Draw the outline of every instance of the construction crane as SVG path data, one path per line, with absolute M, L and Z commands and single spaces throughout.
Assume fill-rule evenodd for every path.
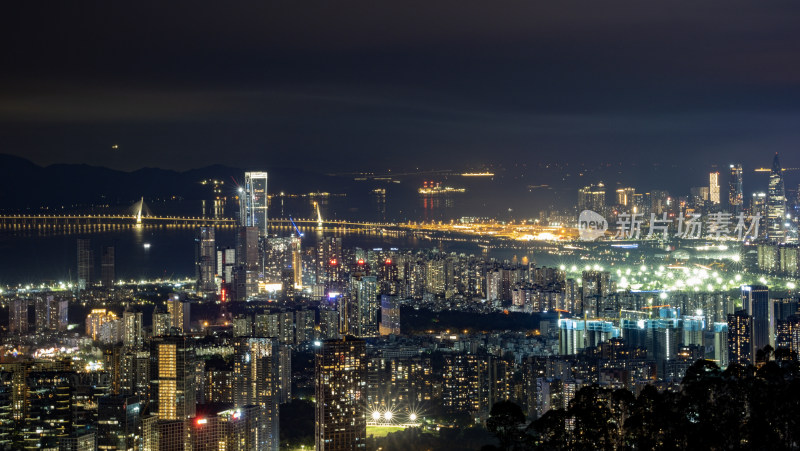
M 291 223 L 294 227 L 297 234 L 298 238 L 302 238 L 304 235 L 299 229 L 292 217 L 290 215 L 289 219 Z

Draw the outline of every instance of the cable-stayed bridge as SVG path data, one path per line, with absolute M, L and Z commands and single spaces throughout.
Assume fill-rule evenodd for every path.
M 212 226 L 222 228 L 238 226 L 238 221 L 233 218 L 202 216 L 186 216 L 154 215 L 142 198 L 125 210 L 113 213 L 67 214 L 29 214 L 21 213 L 0 215 L 0 229 L 12 230 L 39 229 L 52 230 L 71 229 L 100 226 L 111 228 L 144 227 L 191 227 Z M 282 217 L 269 219 L 269 227 L 278 230 L 285 228 L 294 228 L 293 222 L 304 231 L 357 228 L 369 228 L 380 229 L 397 227 L 397 224 L 390 223 L 343 220 L 323 220 L 318 206 L 315 207 L 316 218 L 296 218 Z

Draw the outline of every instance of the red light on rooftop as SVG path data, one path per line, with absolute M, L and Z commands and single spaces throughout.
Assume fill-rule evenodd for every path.
M 329 265 L 337 265 L 337 260 L 335 259 L 331 259 L 329 263 L 331 264 Z
M 364 265 L 365 263 L 366 262 L 362 259 L 360 259 L 357 261 L 358 265 Z
M 389 265 L 392 264 L 392 260 L 390 259 L 386 259 L 385 262 L 385 264 Z

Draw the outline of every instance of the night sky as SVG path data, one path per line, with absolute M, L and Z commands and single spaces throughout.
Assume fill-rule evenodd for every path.
M 189 2 L 8 2 L 0 15 L 0 153 L 24 156 L 39 164 L 84 163 L 128 170 L 149 166 L 181 170 L 219 163 L 240 167 L 290 166 L 322 171 L 421 167 L 459 169 L 480 164 L 549 161 L 588 162 L 632 160 L 640 163 L 678 161 L 707 165 L 741 161 L 747 167 L 768 166 L 775 151 L 781 152 L 784 166 L 800 166 L 796 150 L 800 137 L 800 1 L 663 0 L 659 1 L 250 1 L 228 2 L 202 0 Z

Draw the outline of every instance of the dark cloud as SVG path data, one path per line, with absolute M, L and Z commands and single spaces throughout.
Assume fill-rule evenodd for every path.
M 323 170 L 428 164 L 453 167 L 490 161 L 634 158 L 645 162 L 692 157 L 700 164 L 724 164 L 734 159 L 761 166 L 775 150 L 787 153 L 797 147 L 800 94 L 800 3 L 789 1 L 552 1 L 494 1 L 212 2 L 18 2 L 0 14 L 3 70 L 0 74 L 0 152 L 25 155 L 40 163 L 83 162 L 127 169 L 154 166 L 182 169 L 220 162 L 235 165 L 283 164 Z

